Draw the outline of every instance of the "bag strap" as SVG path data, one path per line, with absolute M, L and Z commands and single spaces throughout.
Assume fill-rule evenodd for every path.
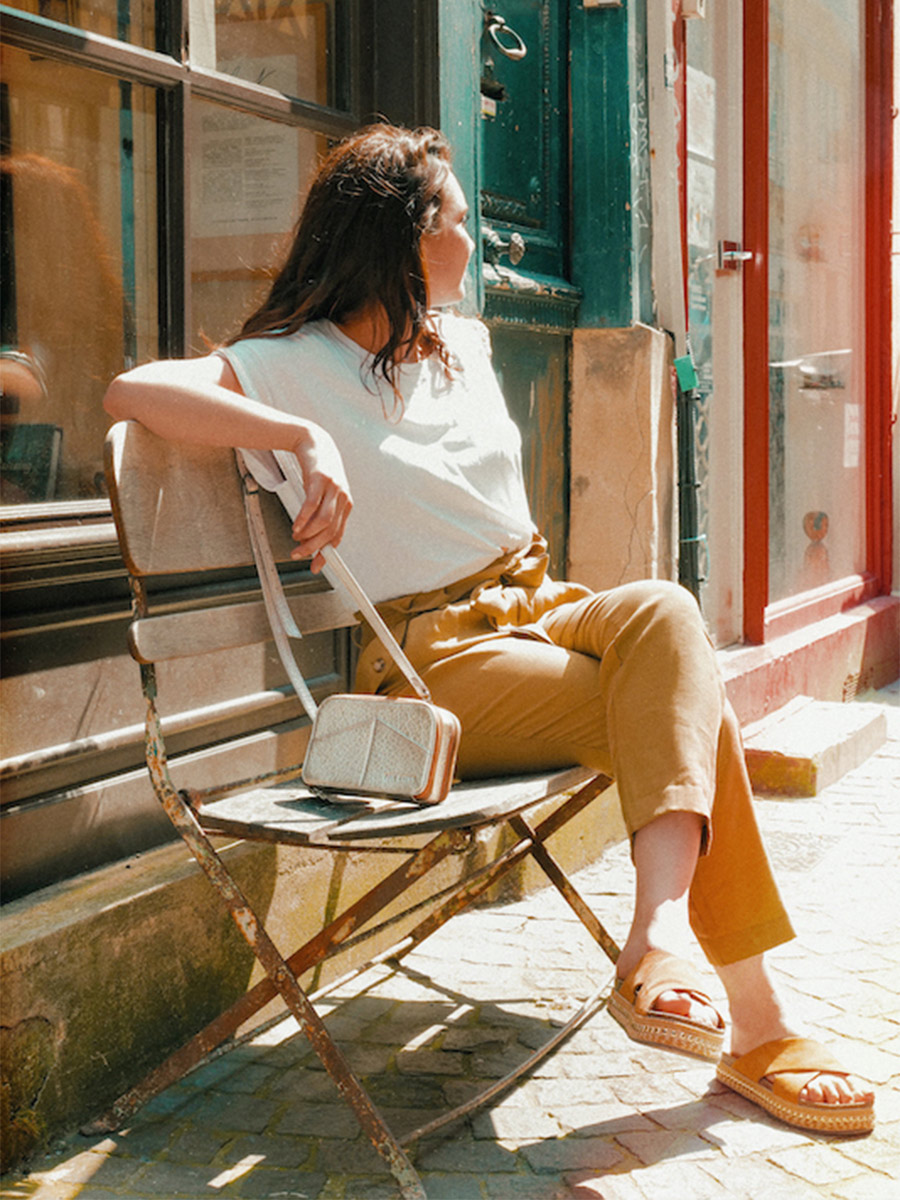
M 272 553 L 259 499 L 259 485 L 249 469 L 241 452 L 236 449 L 235 454 L 242 482 L 242 491 L 249 534 L 266 610 L 276 647 L 289 679 L 310 719 L 314 719 L 317 707 L 293 655 L 288 639 L 302 637 L 290 610 Z M 430 692 L 371 601 L 334 546 L 326 546 L 322 552 L 330 576 L 346 590 L 377 637 L 420 698 L 431 703 Z
M 288 638 L 301 636 L 289 608 L 271 550 L 259 501 L 257 483 L 241 464 L 244 503 L 251 545 L 260 581 L 265 608 L 277 650 L 290 682 L 311 721 L 315 719 L 317 706 L 293 655 Z

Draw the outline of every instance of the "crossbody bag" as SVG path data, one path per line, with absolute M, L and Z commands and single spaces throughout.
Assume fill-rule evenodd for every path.
M 312 724 L 302 770 L 302 780 L 311 791 L 326 798 L 364 796 L 404 800 L 424 805 L 435 805 L 445 798 L 452 783 L 460 736 L 460 722 L 454 714 L 434 704 L 427 687 L 337 550 L 330 545 L 323 550 L 328 580 L 347 594 L 410 684 L 417 698 L 376 696 L 364 694 L 332 694 L 317 705 L 298 666 L 289 639 L 302 637 L 286 599 L 270 545 L 258 496 L 259 486 L 278 493 L 289 512 L 303 499 L 302 478 L 295 456 L 288 452 L 236 452 L 249 533 L 266 610 L 277 651 L 291 683 Z

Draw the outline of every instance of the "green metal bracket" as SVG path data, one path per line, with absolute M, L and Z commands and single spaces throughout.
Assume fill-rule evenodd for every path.
M 692 356 L 688 354 L 675 359 L 674 364 L 679 386 L 682 392 L 686 393 L 697 389 L 699 380 L 693 362 Z

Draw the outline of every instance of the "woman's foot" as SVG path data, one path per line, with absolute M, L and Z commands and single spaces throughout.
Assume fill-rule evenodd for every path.
M 683 989 L 668 989 L 661 992 L 653 1002 L 652 1010 L 664 1014 L 678 1016 L 715 1030 L 720 1025 L 720 1013 L 707 998 L 699 998 L 695 990 L 687 987 Z M 627 943 L 616 963 L 616 976 L 618 981 L 624 981 L 647 955 L 655 950 L 673 954 L 677 957 L 688 958 L 689 951 L 673 950 L 674 938 L 666 946 L 654 944 L 638 950 Z
M 740 1057 L 763 1045 L 784 1038 L 803 1036 L 798 1024 L 790 1019 L 773 983 L 762 954 L 716 969 L 728 995 L 731 1021 L 730 1055 Z M 798 1096 L 800 1103 L 818 1105 L 871 1105 L 875 1095 L 867 1084 L 851 1075 L 823 1071 L 807 1083 Z M 772 1076 L 765 1076 L 766 1082 L 772 1084 Z
M 620 977 L 609 999 L 608 1011 L 632 1040 L 677 1051 L 710 1061 L 719 1061 L 723 1048 L 725 1024 L 706 993 L 707 985 L 687 960 L 655 948 L 645 954 L 626 977 Z M 694 1010 L 704 1013 L 703 1019 L 695 1020 L 689 1014 Z
M 649 953 L 664 952 L 686 960 L 694 957 L 695 947 L 688 916 L 688 892 L 700 850 L 705 820 L 696 813 L 676 811 L 664 814 L 637 832 L 633 847 L 636 876 L 635 908 L 630 932 L 616 965 L 618 980 L 626 981 Z M 650 1011 L 684 1019 L 709 1030 L 722 1030 L 722 1019 L 715 1008 L 694 979 L 688 987 L 668 986 L 655 997 Z
M 797 1036 L 788 1036 L 761 1044 L 743 1056 L 723 1054 L 716 1068 L 718 1080 L 778 1119 L 793 1126 L 817 1132 L 844 1136 L 867 1133 L 875 1127 L 874 1098 L 851 1082 L 847 1087 L 857 1095 L 847 1101 L 835 1094 L 829 1099 L 814 1100 L 813 1084 L 825 1079 L 846 1081 L 850 1078 L 843 1065 L 827 1048 L 815 1040 Z

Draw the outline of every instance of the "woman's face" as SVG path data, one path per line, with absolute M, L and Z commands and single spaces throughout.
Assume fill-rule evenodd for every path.
M 426 274 L 429 307 L 436 308 L 453 304 L 463 298 L 465 275 L 474 244 L 466 228 L 468 208 L 464 192 L 452 171 L 444 184 L 441 206 L 435 229 L 422 235 L 421 252 Z

